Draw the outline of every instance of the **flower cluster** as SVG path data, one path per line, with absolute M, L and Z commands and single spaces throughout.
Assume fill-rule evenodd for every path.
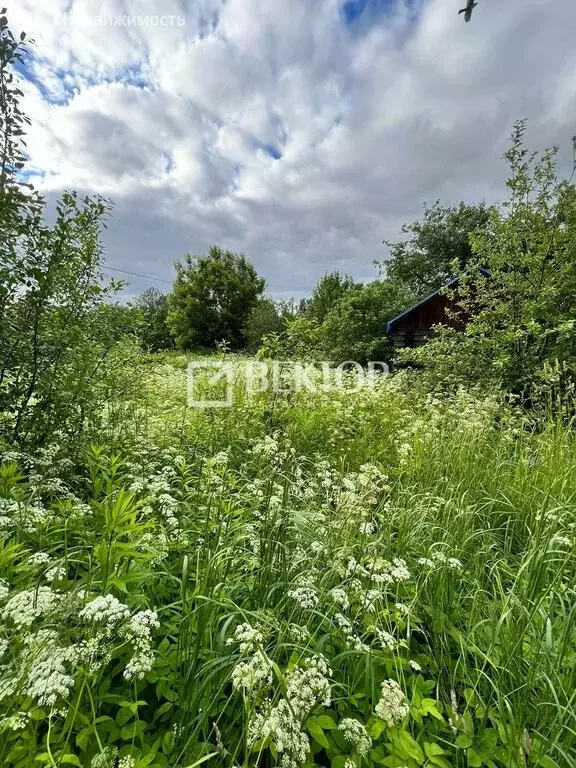
M 338 726 L 344 737 L 344 738 L 354 746 L 355 750 L 360 757 L 366 757 L 372 745 L 372 740 L 361 722 L 352 718 L 344 718 Z
M 403 718 L 408 714 L 409 710 L 405 695 L 398 683 L 393 680 L 387 679 L 381 685 L 381 696 L 375 708 L 376 715 L 386 722 L 390 728 L 402 722 Z

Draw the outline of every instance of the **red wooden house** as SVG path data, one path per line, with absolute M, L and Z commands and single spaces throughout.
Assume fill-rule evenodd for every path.
M 387 331 L 393 339 L 394 348 L 423 346 L 433 333 L 434 326 L 440 324 L 455 327 L 461 326 L 463 321 L 461 317 L 457 319 L 450 316 L 449 309 L 456 309 L 453 293 L 459 282 L 458 276 L 444 286 L 394 318 L 387 325 Z M 480 268 L 480 272 L 489 277 L 489 273 L 485 268 Z

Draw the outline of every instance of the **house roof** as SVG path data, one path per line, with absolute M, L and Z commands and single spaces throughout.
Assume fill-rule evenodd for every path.
M 436 296 L 440 295 L 442 291 L 453 286 L 459 282 L 460 277 L 456 277 L 428 296 L 398 315 L 388 322 L 386 329 L 389 334 L 396 323 L 424 305 Z M 488 276 L 490 275 L 489 271 L 484 267 L 480 267 L 479 270 L 483 275 Z

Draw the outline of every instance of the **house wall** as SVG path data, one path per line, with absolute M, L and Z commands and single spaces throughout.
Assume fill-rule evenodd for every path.
M 434 296 L 424 304 L 411 312 L 403 318 L 395 323 L 391 335 L 395 349 L 408 346 L 415 347 L 423 345 L 430 337 L 433 332 L 433 326 L 441 323 L 453 327 L 463 325 L 447 315 L 447 309 L 454 305 L 447 295 L 439 294 Z

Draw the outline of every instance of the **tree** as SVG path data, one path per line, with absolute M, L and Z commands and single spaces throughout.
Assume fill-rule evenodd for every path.
M 342 275 L 337 271 L 330 274 L 326 274 L 322 277 L 313 291 L 312 296 L 305 306 L 304 312 L 307 317 L 319 323 L 322 323 L 332 308 L 339 302 L 342 297 L 350 291 L 360 286 L 349 275 Z
M 478 261 L 488 268 L 490 276 L 484 277 L 472 270 L 462 278 L 456 297 L 458 310 L 470 317 L 466 327 L 460 332 L 446 330 L 416 353 L 416 357 L 443 380 L 470 382 L 482 380 L 496 384 L 526 403 L 531 401 L 546 370 L 559 367 L 565 381 L 573 380 L 576 369 L 576 189 L 570 180 L 560 180 L 557 175 L 557 148 L 547 150 L 540 156 L 528 153 L 523 144 L 525 122 L 518 122 L 513 130 L 511 147 L 505 155 L 511 171 L 508 183 L 510 198 L 499 208 L 491 211 L 488 227 L 471 238 Z
M 13 70 L 15 63 L 25 64 L 24 33 L 17 44 L 8 28 L 6 18 L 0 17 L 0 411 L 2 415 L 0 430 L 8 440 L 28 445 L 42 445 L 57 429 L 70 435 L 81 433 L 92 418 L 99 419 L 103 404 L 123 373 L 112 360 L 117 340 L 117 324 L 110 313 L 103 309 L 122 284 L 114 281 L 104 282 L 101 268 L 103 251 L 100 236 L 110 209 L 109 202 L 100 197 L 79 199 L 75 192 L 66 192 L 57 203 L 55 224 L 48 225 L 45 220 L 45 200 L 21 179 L 25 164 L 24 129 L 29 122 L 18 107 L 22 94 Z
M 174 341 L 167 323 L 168 309 L 168 296 L 152 286 L 144 292 L 135 302 L 136 306 L 140 311 L 142 319 L 140 327 L 140 341 L 145 350 L 153 352 L 174 348 Z
M 386 324 L 409 303 L 409 294 L 405 287 L 388 280 L 377 280 L 348 292 L 340 300 L 330 311 L 320 329 L 321 344 L 325 355 L 335 362 L 340 363 L 346 360 L 353 360 L 363 364 L 371 360 L 390 361 L 392 354 L 392 345 L 386 331 Z
M 183 262 L 175 263 L 177 275 L 170 298 L 167 322 L 179 348 L 186 350 L 202 347 L 213 347 L 220 341 L 226 340 L 232 349 L 241 349 L 245 344 L 244 328 L 252 308 L 261 297 L 265 287 L 265 281 L 259 277 L 253 265 L 243 256 L 213 245 L 205 256 L 186 256 Z
M 246 321 L 244 329 L 244 333 L 248 350 L 252 352 L 256 352 L 260 348 L 263 338 L 268 335 L 274 333 L 279 333 L 283 330 L 285 323 L 275 303 L 270 299 L 262 299 L 253 305 Z
M 491 209 L 483 203 L 469 205 L 462 202 L 456 206 L 443 206 L 437 200 L 432 206 L 425 206 L 423 220 L 403 225 L 401 230 L 409 239 L 397 242 L 384 241 L 391 251 L 390 259 L 379 264 L 388 277 L 406 285 L 414 296 L 419 299 L 435 291 L 451 279 L 460 274 L 471 264 L 476 263 L 470 240 L 472 233 L 485 230 L 490 218 Z

